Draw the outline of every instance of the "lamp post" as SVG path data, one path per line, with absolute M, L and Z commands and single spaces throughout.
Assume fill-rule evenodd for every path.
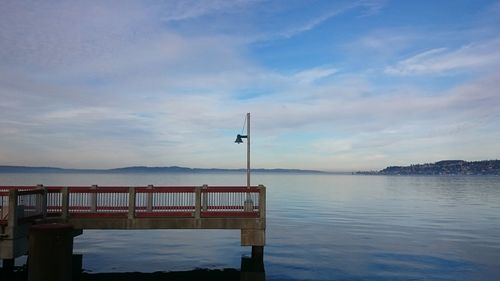
M 250 113 L 247 113 L 246 118 L 247 123 L 246 126 L 247 130 L 247 134 L 245 135 L 238 134 L 235 143 L 241 144 L 244 141 L 241 139 L 246 138 L 247 140 L 247 190 L 249 191 L 250 189 Z M 252 211 L 253 209 L 253 202 L 250 195 L 250 193 L 251 192 L 247 192 L 244 208 L 245 211 Z

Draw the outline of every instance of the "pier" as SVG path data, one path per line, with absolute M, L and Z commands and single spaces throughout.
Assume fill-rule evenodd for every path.
M 249 187 L 245 186 L 130 186 L 39 186 L 0 186 L 0 257 L 3 261 L 4 268 L 12 265 L 15 258 L 29 253 L 29 232 L 32 225 L 55 223 L 70 224 L 73 228 L 73 236 L 79 235 L 86 229 L 240 229 L 241 246 L 252 246 L 252 256 L 262 258 L 265 241 L 266 215 L 266 188 L 262 185 Z

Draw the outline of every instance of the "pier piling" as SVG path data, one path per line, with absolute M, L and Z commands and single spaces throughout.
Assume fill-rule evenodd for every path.
M 2 264 L 4 271 L 8 271 L 13 269 L 14 265 L 15 259 L 3 259 L 2 262 Z
M 73 228 L 70 224 L 54 223 L 49 224 L 41 224 L 32 226 L 30 230 L 29 241 L 28 274 L 28 281 L 43 281 L 47 280 L 56 281 L 72 281 L 72 259 L 73 237 Z

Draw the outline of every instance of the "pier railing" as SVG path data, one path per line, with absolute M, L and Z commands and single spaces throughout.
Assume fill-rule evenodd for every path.
M 78 218 L 84 219 L 89 218 L 159 218 L 163 217 L 196 218 L 263 218 L 265 214 L 265 186 L 253 186 L 249 188 L 242 186 L 138 186 L 134 187 L 114 186 L 40 186 L 0 186 L 0 225 L 7 225 L 11 219 L 15 219 L 14 224 L 45 217 Z M 16 213 L 14 217 L 12 212 Z
M 16 220 L 17 223 L 21 223 L 45 217 L 47 208 L 46 205 L 47 199 L 46 194 L 46 190 L 42 188 L 32 187 L 6 188 L 0 187 L 0 225 L 6 225 L 9 220 Z
M 32 224 L 61 222 L 71 224 L 75 230 L 75 235 L 81 234 L 83 229 L 231 229 L 240 229 L 241 246 L 263 247 L 265 243 L 266 213 L 266 188 L 261 185 L 248 188 L 244 186 L 131 186 L 39 186 L 0 186 L 0 259 L 12 259 L 28 252 L 28 234 Z

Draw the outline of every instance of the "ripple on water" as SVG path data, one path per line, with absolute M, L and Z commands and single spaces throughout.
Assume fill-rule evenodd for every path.
M 253 181 L 267 185 L 267 244 L 265 250 L 266 279 L 270 281 L 279 280 L 345 280 L 354 281 L 391 280 L 496 281 L 500 275 L 500 177 L 404 177 L 324 175 L 261 174 L 255 173 Z M 144 272 L 186 270 L 202 267 L 215 268 L 239 268 L 241 255 L 250 253 L 250 249 L 240 247 L 239 231 L 87 231 L 75 240 L 75 251 L 84 253 L 84 267 L 97 272 L 120 271 L 140 271 Z M 0 174 L 0 181 L 10 184 L 55 184 L 144 185 L 149 183 L 166 185 L 219 184 L 234 185 L 245 181 L 244 174 L 191 174 L 167 175 L 163 174 L 127 175 L 97 175 L 25 174 L 15 176 Z

